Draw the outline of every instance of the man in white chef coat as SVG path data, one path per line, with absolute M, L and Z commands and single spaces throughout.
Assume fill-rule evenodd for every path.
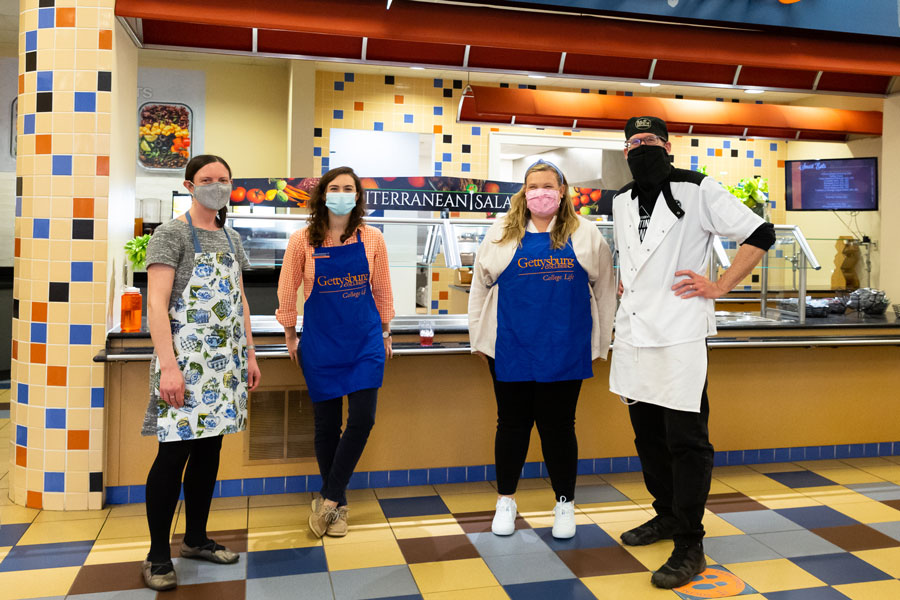
M 714 451 L 708 437 L 707 358 L 706 337 L 715 333 L 714 299 L 724 295 L 749 274 L 775 240 L 774 229 L 711 178 L 697 172 L 672 167 L 666 122 L 654 116 L 630 118 L 625 127 L 626 142 L 625 153 L 634 180 L 613 197 L 614 234 L 619 260 L 621 302 L 617 312 L 609 389 L 627 400 L 645 483 L 654 499 L 655 518 L 621 535 L 626 545 L 647 545 L 662 539 L 674 539 L 675 548 L 668 560 L 653 574 L 651 581 L 656 587 L 671 588 L 684 585 L 706 568 L 702 541 L 704 534 L 702 519 L 710 485 Z M 708 272 L 716 234 L 742 244 L 729 269 L 715 282 L 703 276 Z

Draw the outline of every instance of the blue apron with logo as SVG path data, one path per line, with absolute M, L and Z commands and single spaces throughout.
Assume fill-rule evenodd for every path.
M 368 259 L 358 230 L 357 242 L 349 245 L 316 248 L 312 256 L 315 263 L 315 277 L 311 293 L 305 303 L 300 347 L 301 353 L 300 360 L 311 400 L 315 402 L 337 398 L 358 390 L 381 387 L 384 373 L 385 355 L 380 317 L 372 296 Z
M 562 249 L 551 249 L 550 233 L 526 233 L 513 259 L 497 280 L 498 290 L 497 338 L 495 348 L 495 372 L 498 381 L 531 381 L 546 382 L 585 379 L 593 376 L 591 361 L 591 340 L 592 322 L 588 276 L 579 264 L 570 240 Z

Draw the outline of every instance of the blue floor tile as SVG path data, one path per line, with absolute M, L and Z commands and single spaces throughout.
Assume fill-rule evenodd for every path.
M 567 579 L 555 581 L 548 581 L 506 585 L 504 588 L 511 600 L 537 600 L 556 599 L 579 600 L 595 600 L 595 597 L 585 585 L 579 579 Z
M 828 585 L 836 585 L 892 579 L 889 575 L 885 573 L 859 558 L 849 553 L 837 553 L 826 555 L 792 558 L 791 561 Z
M 82 566 L 95 541 L 86 541 L 14 546 L 0 565 L 0 572 L 4 572 L 77 566 Z
M 538 528 L 534 530 L 546 544 L 554 551 L 618 546 L 618 543 L 596 524 L 584 524 L 576 526 L 576 532 L 575 536 L 569 539 L 557 539 L 552 536 L 552 527 Z
M 825 486 L 837 485 L 836 483 L 816 473 L 805 470 L 803 471 L 794 471 L 767 473 L 765 475 L 789 487 L 794 488 Z
M 328 571 L 323 547 L 319 547 L 297 548 L 292 549 L 251 552 L 247 554 L 247 578 L 250 579 L 321 572 Z
M 797 523 L 807 529 L 853 525 L 859 524 L 859 522 L 827 506 L 815 506 L 813 507 L 803 507 L 783 509 L 776 509 L 777 513 Z
M 767 600 L 848 600 L 848 597 L 834 589 L 829 587 L 812 588 L 774 592 L 769 592 L 764 595 Z
M 383 513 L 386 518 L 410 517 L 419 516 L 446 514 L 450 512 L 443 500 L 437 495 L 432 496 L 423 496 L 406 498 L 384 499 L 379 500 Z
M 10 524 L 6 525 L 0 524 L 0 547 L 11 546 L 15 545 L 29 527 L 31 523 L 24 523 L 22 524 Z

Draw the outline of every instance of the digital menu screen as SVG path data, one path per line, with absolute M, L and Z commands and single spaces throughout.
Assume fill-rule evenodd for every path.
M 864 158 L 805 160 L 793 160 L 785 161 L 785 188 L 786 210 L 871 211 L 878 210 L 877 158 Z

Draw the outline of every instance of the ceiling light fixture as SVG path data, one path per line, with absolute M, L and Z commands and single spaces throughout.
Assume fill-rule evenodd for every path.
M 424 67 L 408 67 L 412 70 L 424 70 Z
M 640 82 L 640 85 L 646 87 L 657 87 L 661 85 L 659 83 L 651 82 Z
M 528 75 L 529 78 L 542 79 L 547 77 L 543 75 Z
M 748 94 L 761 94 L 765 92 L 765 90 L 763 89 L 745 89 L 744 92 Z

